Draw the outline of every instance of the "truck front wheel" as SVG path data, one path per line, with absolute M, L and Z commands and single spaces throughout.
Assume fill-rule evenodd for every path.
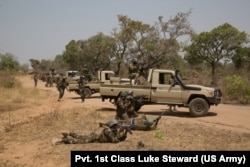
M 195 117 L 206 116 L 208 114 L 209 106 L 209 105 L 205 99 L 201 98 L 197 98 L 193 99 L 190 103 L 189 110 L 191 115 Z
M 91 97 L 92 93 L 90 89 L 88 88 L 84 88 L 85 99 L 86 98 L 87 98 Z

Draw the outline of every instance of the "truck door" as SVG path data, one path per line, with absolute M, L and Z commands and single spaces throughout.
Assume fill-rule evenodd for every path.
M 172 103 L 176 104 L 181 103 L 181 95 L 182 91 L 180 86 L 178 85 L 171 85 L 172 80 L 170 79 L 173 79 L 172 75 L 173 75 L 172 73 L 162 72 L 158 72 L 156 71 L 152 74 L 154 75 L 152 78 L 152 92 L 151 97 L 153 102 L 160 103 Z

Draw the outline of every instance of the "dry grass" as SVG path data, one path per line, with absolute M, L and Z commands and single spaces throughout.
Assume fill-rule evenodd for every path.
M 26 108 L 30 108 L 32 106 L 38 106 L 42 104 L 42 99 L 46 98 L 48 96 L 48 92 L 41 90 L 33 88 L 26 88 L 22 86 L 22 84 L 12 77 L 1 76 L 0 79 L 1 85 L 4 85 L 4 81 L 10 80 L 10 78 L 14 81 L 14 85 L 15 86 L 11 87 L 0 86 L 0 93 L 1 91 L 0 100 L 0 120 L 1 118 L 0 126 L 0 130 L 3 130 L 3 126 L 5 131 L 10 131 L 12 127 L 16 124 L 25 123 L 19 121 L 25 117 L 29 117 L 27 111 L 19 111 Z
M 31 105 L 36 105 L 38 102 L 39 104 L 39 99 L 42 99 L 46 97 L 46 92 L 40 91 L 42 90 L 23 88 L 24 87 L 5 88 L 1 87 L 3 88 L 0 88 L 1 95 L 0 98 L 0 113 L 3 112 L 8 111 L 12 111 L 26 107 L 27 103 Z
M 132 135 L 129 134 L 127 139 L 123 142 L 115 144 L 107 143 L 93 143 L 78 145 L 65 145 L 51 146 L 51 139 L 54 137 L 61 137 L 60 131 L 65 130 L 74 131 L 81 134 L 88 134 L 92 132 L 99 132 L 103 129 L 98 127 L 99 123 L 114 117 L 114 112 L 105 107 L 101 108 L 95 105 L 95 100 L 92 105 L 86 105 L 81 103 L 76 100 L 64 97 L 65 103 L 58 103 L 55 97 L 49 98 L 53 92 L 40 89 L 30 88 L 23 88 L 22 86 L 9 89 L 1 87 L 0 106 L 4 107 L 4 111 L 0 109 L 0 125 L 10 125 L 9 129 L 0 130 L 0 155 L 6 156 L 0 160 L 0 166 L 5 166 L 10 167 L 23 165 L 17 165 L 20 160 L 24 166 L 33 166 L 24 164 L 31 164 L 36 161 L 36 166 L 43 166 L 48 162 L 52 163 L 56 166 L 69 166 L 70 158 L 68 153 L 72 150 L 163 150 L 249 150 L 250 146 L 250 134 L 227 129 L 216 128 L 216 124 L 212 126 L 203 126 L 202 122 L 184 122 L 179 119 L 172 119 L 172 117 L 163 116 L 158 125 L 157 130 L 145 132 L 143 131 L 134 131 Z M 142 148 L 137 148 L 138 141 L 142 141 L 146 146 Z M 36 116 L 32 116 L 30 112 L 39 109 Z M 68 106 L 72 104 L 72 106 L 66 108 L 65 104 Z M 29 120 L 23 122 L 27 117 Z M 74 104 L 81 104 L 75 107 Z M 19 119 L 23 121 L 18 123 Z M 46 97 L 46 101 L 42 100 Z M 71 104 L 66 102 L 71 101 Z

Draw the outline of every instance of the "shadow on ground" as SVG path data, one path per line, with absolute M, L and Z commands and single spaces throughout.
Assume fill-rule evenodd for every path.
M 114 108 L 110 108 L 106 107 L 108 108 L 103 107 L 103 108 L 96 109 L 96 111 L 105 111 L 103 112 L 108 111 L 108 112 L 111 111 L 113 112 L 117 110 Z
M 162 114 L 162 116 L 168 116 L 179 117 L 192 118 L 196 118 L 192 116 L 188 113 L 190 112 L 180 111 L 162 111 L 164 112 L 159 111 L 155 111 L 145 112 L 139 111 L 139 114 L 152 115 L 158 116 Z M 209 112 L 207 116 L 206 114 L 206 117 L 215 116 L 217 115 L 217 113 L 211 112 Z

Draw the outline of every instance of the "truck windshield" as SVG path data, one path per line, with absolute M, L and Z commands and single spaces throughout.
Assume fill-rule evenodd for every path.
M 76 71 L 68 71 L 68 76 L 73 77 L 75 77 L 80 76 L 80 72 Z
M 80 76 L 81 75 L 79 71 L 76 71 L 75 74 L 75 76 Z

